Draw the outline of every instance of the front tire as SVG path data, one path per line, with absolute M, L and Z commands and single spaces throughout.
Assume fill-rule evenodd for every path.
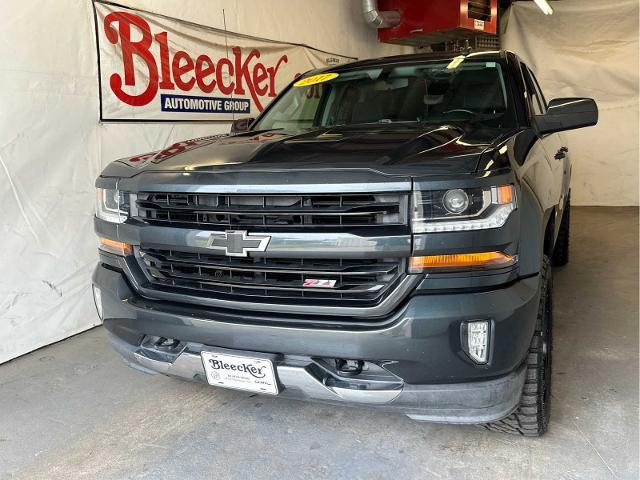
M 531 437 L 537 437 L 543 435 L 547 430 L 550 414 L 552 351 L 552 282 L 550 260 L 545 255 L 541 272 L 542 280 L 542 287 L 536 328 L 528 352 L 526 364 L 526 378 L 519 405 L 511 415 L 499 421 L 483 425 L 486 429 L 501 432 Z

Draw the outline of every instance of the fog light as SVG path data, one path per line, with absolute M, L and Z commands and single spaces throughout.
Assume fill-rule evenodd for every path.
M 100 288 L 99 288 L 94 285 L 92 287 L 93 291 L 93 295 L 94 301 L 98 315 L 101 320 L 103 319 L 103 308 L 102 303 L 101 292 Z
M 468 353 L 472 360 L 478 363 L 486 363 L 488 358 L 489 326 L 489 322 L 485 320 L 486 321 L 479 321 L 469 322 L 466 324 L 467 336 L 467 343 Z

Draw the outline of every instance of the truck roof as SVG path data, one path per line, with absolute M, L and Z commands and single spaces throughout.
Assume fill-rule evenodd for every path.
M 433 60 L 449 60 L 461 55 L 481 59 L 492 60 L 497 61 L 505 58 L 506 51 L 501 50 L 499 51 L 482 51 L 465 54 L 461 52 L 437 52 L 399 55 L 359 60 L 345 64 L 326 68 L 318 69 L 318 71 L 331 71 L 338 72 L 350 69 L 364 67 L 372 67 L 396 63 L 410 63 Z

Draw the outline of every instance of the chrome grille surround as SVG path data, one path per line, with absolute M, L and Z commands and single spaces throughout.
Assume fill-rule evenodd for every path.
M 134 244 L 134 256 L 127 261 L 127 274 L 132 284 L 145 298 L 227 309 L 301 316 L 312 322 L 339 317 L 346 319 L 387 317 L 417 284 L 418 278 L 406 274 L 406 259 L 411 253 L 411 237 L 408 219 L 411 182 L 381 179 L 370 173 L 345 172 L 339 182 L 319 185 L 297 183 L 295 172 L 291 174 L 291 183 L 281 184 L 283 173 L 225 174 L 223 183 L 207 174 L 178 175 L 149 174 L 133 178 L 121 187 L 132 193 L 130 220 L 121 226 L 119 235 Z M 270 237 L 265 250 L 256 251 L 255 240 Z M 237 244 L 229 241 L 229 234 L 239 237 L 242 232 L 242 255 Z M 304 285 L 307 280 L 320 280 L 321 285 Z

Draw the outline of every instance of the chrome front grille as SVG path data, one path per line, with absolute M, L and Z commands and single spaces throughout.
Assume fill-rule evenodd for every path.
M 148 224 L 191 228 L 212 229 L 229 229 L 238 228 L 262 231 L 277 229 L 290 229 L 294 230 L 318 228 L 337 230 L 351 229 L 361 227 L 389 227 L 407 224 L 408 204 L 408 196 L 404 193 L 363 194 L 359 193 L 339 194 L 267 195 L 164 193 L 143 192 L 137 195 L 134 216 Z
M 225 308 L 308 315 L 331 314 L 341 316 L 382 316 L 387 314 L 402 300 L 410 282 L 406 272 L 406 258 L 410 253 L 411 245 L 408 221 L 409 207 L 409 190 L 385 191 L 386 183 L 379 192 L 349 193 L 292 193 L 274 194 L 252 193 L 190 193 L 160 192 L 144 189 L 132 195 L 131 216 L 141 224 L 139 246 L 135 248 L 137 284 L 144 294 L 153 298 Z M 250 240 L 269 238 L 264 248 L 248 249 Z M 235 242 L 242 238 L 242 254 Z
M 146 287 L 160 291 L 227 300 L 268 303 L 285 303 L 350 306 L 357 307 L 374 306 L 384 299 L 405 274 L 405 259 L 394 258 L 376 259 L 320 259 L 252 257 L 231 257 L 176 248 L 168 249 L 138 248 L 136 255 L 148 281 Z

